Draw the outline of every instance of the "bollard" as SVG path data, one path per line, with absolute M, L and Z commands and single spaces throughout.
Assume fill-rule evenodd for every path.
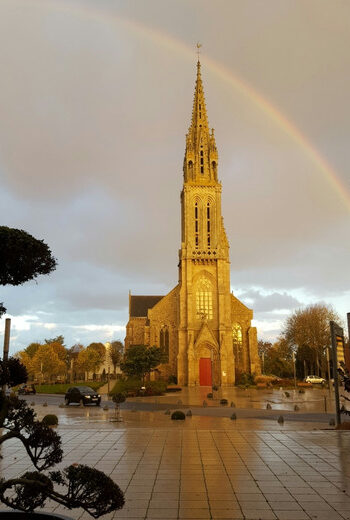
M 327 399 L 325 395 L 324 397 L 324 403 L 325 413 L 327 413 Z

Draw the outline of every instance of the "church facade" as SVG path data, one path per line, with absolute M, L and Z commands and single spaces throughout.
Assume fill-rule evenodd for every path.
M 179 283 L 165 296 L 143 296 L 129 294 L 129 319 L 126 329 L 125 347 L 136 344 L 164 347 L 166 354 L 166 362 L 158 368 L 162 377 L 176 376 L 179 385 L 200 386 L 222 385 L 231 387 L 242 373 L 259 374 L 261 370 L 257 347 L 257 328 L 250 326 L 254 313 L 235 297 L 230 289 L 230 271 L 229 246 L 221 212 L 221 184 L 218 179 L 218 154 L 213 130 L 209 130 L 200 66 L 198 61 L 194 100 L 191 124 L 187 135 L 183 171 L 183 187 L 181 195 L 181 247 L 179 251 Z

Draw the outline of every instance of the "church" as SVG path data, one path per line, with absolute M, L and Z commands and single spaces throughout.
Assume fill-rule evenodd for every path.
M 176 377 L 179 385 L 199 386 L 233 386 L 242 373 L 261 374 L 257 345 L 257 331 L 251 324 L 253 312 L 234 296 L 230 288 L 230 271 L 229 246 L 221 212 L 221 194 L 222 186 L 218 178 L 218 154 L 213 130 L 209 130 L 201 73 L 201 66 L 198 62 L 191 124 L 187 135 L 183 171 L 183 188 L 181 194 L 181 247 L 179 251 L 178 284 L 166 296 L 129 295 L 129 320 L 126 327 L 125 348 L 139 344 L 162 347 L 166 353 L 166 362 L 158 367 L 158 374 L 163 378 Z

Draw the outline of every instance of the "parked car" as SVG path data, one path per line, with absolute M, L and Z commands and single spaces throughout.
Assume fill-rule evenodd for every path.
M 313 375 L 309 375 L 305 378 L 305 382 L 315 384 L 325 384 L 326 382 L 327 381 L 323 378 L 319 376 Z
M 18 392 L 19 395 L 23 395 L 36 394 L 36 390 L 34 384 L 29 385 L 25 384 L 24 384 L 19 387 Z
M 67 391 L 65 395 L 65 403 L 67 406 L 72 403 L 76 403 L 85 405 L 90 404 L 95 404 L 96 406 L 100 406 L 101 400 L 101 395 L 97 393 L 91 388 L 87 386 L 78 386 L 74 387 L 70 387 Z

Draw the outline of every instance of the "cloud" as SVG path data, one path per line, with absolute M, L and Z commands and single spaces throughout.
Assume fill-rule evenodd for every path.
M 270 294 L 263 294 L 257 290 L 251 289 L 244 292 L 240 292 L 240 299 L 244 302 L 249 302 L 249 306 L 251 304 L 256 312 L 265 312 L 290 310 L 302 305 L 296 298 L 285 292 L 282 293 L 274 292 Z
M 202 71 L 210 124 L 215 127 L 219 158 L 219 175 L 223 185 L 222 206 L 230 246 L 232 289 L 253 309 L 262 330 L 278 331 L 276 316 L 310 301 L 331 301 L 343 315 L 347 308 L 349 250 L 347 242 L 350 217 L 326 174 L 308 154 L 302 141 L 297 141 L 255 104 L 247 92 L 241 92 L 206 65 L 206 54 L 227 68 L 227 77 L 236 76 L 251 85 L 300 128 L 304 135 L 337 172 L 340 181 L 350 190 L 348 175 L 350 106 L 348 100 L 350 77 L 346 62 L 350 36 L 345 29 L 350 9 L 346 4 L 334 10 L 322 10 L 311 0 L 307 6 L 268 5 L 253 1 L 236 5 L 221 1 L 220 8 L 208 1 L 174 3 L 150 0 L 146 7 L 137 2 L 55 2 L 4 0 L 0 7 L 0 59 L 5 73 L 0 88 L 0 205 L 3 224 L 24 229 L 48 243 L 58 260 L 58 269 L 50 276 L 20 287 L 2 287 L 0 299 L 22 329 L 15 329 L 19 344 L 44 337 L 50 329 L 66 335 L 68 344 L 80 339 L 87 342 L 121 332 L 128 318 L 128 290 L 135 294 L 166 294 L 177 282 L 178 250 L 181 244 L 179 195 L 182 187 L 182 164 L 186 132 L 190 120 L 196 60 L 167 42 L 167 34 L 192 47 L 194 34 L 206 34 Z M 123 16 L 137 23 L 133 28 L 123 23 Z M 142 29 L 142 25 L 151 28 L 152 40 Z M 87 7 L 93 8 L 97 14 L 88 16 Z

